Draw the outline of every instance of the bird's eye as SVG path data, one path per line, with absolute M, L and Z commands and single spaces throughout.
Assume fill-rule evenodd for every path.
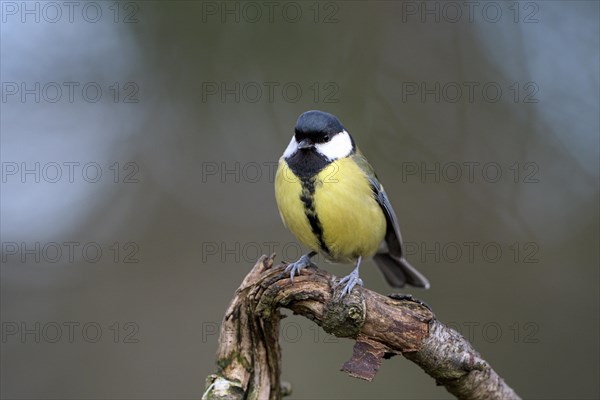
M 325 135 L 323 139 L 324 139 L 325 142 L 328 142 L 330 140 L 330 136 L 329 135 Z

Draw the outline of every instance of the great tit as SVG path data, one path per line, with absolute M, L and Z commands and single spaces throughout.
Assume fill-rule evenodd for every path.
M 341 295 L 347 295 L 356 284 L 364 285 L 359 276 L 359 266 L 363 258 L 372 256 L 391 286 L 399 289 L 406 284 L 429 289 L 429 281 L 403 258 L 401 235 L 395 214 L 384 190 L 367 160 L 358 149 L 351 135 L 346 131 L 336 116 L 325 112 L 314 110 L 301 114 L 297 121 L 292 139 L 279 161 L 275 181 L 275 192 L 278 208 L 284 224 L 309 251 L 287 267 L 291 280 L 303 268 L 309 266 L 311 257 L 320 252 L 329 261 L 343 263 L 357 263 L 353 272 L 339 281 L 339 285 L 346 283 Z

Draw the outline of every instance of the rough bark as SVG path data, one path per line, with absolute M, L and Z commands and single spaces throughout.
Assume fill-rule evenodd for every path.
M 427 305 L 409 296 L 396 295 L 384 296 L 358 286 L 347 296 L 341 297 L 337 278 L 313 267 L 305 269 L 291 282 L 284 265 L 273 266 L 274 257 L 263 256 L 245 278 L 231 302 L 222 322 L 217 356 L 218 371 L 207 378 L 204 399 L 279 399 L 291 392 L 290 384 L 280 384 L 281 352 L 278 340 L 281 315 L 278 308 L 287 308 L 314 321 L 327 332 L 338 337 L 355 339 L 352 358 L 341 367 L 349 375 L 371 381 L 379 369 L 382 359 L 401 354 L 418 365 L 451 393 L 461 399 L 520 399 L 517 395 L 460 334 L 439 322 Z

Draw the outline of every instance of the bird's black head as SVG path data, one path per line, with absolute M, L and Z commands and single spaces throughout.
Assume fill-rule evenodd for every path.
M 317 173 L 333 161 L 347 157 L 354 153 L 356 149 L 353 139 L 334 115 L 320 111 L 314 110 L 300 114 L 294 130 L 294 135 L 283 155 L 290 167 L 296 175 L 303 177 L 310 177 Z
M 294 130 L 297 142 L 300 143 L 307 139 L 313 144 L 329 142 L 335 135 L 345 130 L 338 118 L 331 114 L 316 110 L 311 110 L 300 115 L 298 119 Z

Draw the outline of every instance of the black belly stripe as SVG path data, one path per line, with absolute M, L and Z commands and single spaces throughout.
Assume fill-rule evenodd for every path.
M 302 190 L 300 198 L 304 205 L 305 212 L 311 227 L 312 232 L 318 239 L 320 249 L 327 254 L 330 254 L 328 247 L 324 241 L 323 234 L 323 228 L 316 212 L 313 200 L 315 191 L 315 182 L 316 176 L 308 177 L 301 178 L 302 186 Z

